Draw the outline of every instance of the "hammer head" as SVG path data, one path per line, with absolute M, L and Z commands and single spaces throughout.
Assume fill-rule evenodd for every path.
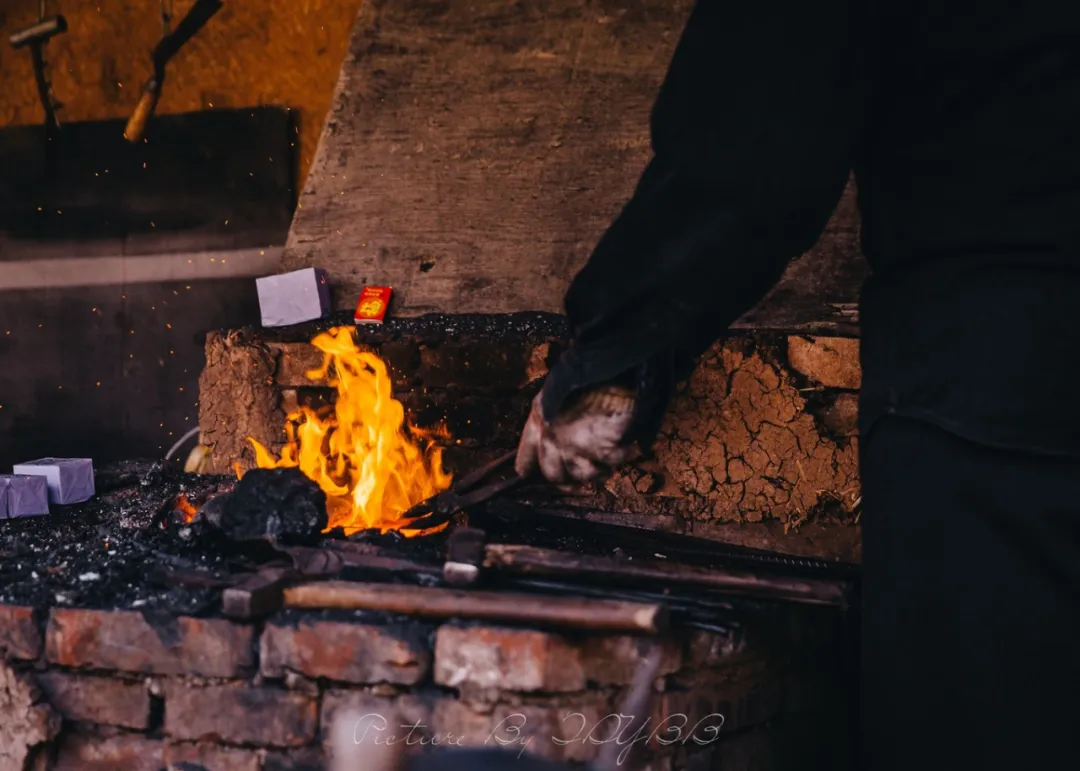
M 56 15 L 42 20 L 28 27 L 14 33 L 9 37 L 9 41 L 14 48 L 21 48 L 33 45 L 42 45 L 55 36 L 67 31 L 66 19 L 60 15 Z

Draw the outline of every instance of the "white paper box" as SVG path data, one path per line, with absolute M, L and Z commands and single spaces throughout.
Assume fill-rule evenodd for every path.
M 30 475 L 0 475 L 0 519 L 28 516 L 46 515 L 49 513 L 47 480 L 44 476 Z
M 266 327 L 286 326 L 316 320 L 328 316 L 330 312 L 330 293 L 326 271 L 318 268 L 308 268 L 300 270 L 256 279 L 262 325 Z
M 48 489 L 49 503 L 57 505 L 68 505 L 84 502 L 93 497 L 95 493 L 93 468 L 91 459 L 81 458 L 70 459 L 60 458 L 45 458 L 17 465 L 12 472 L 16 475 L 33 475 L 45 477 Z

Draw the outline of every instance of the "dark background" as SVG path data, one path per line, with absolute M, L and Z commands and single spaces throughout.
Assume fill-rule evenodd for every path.
M 0 129 L 0 271 L 3 263 L 126 255 L 158 255 L 273 247 L 284 245 L 296 198 L 295 128 L 288 110 L 277 108 L 212 111 L 160 117 L 148 124 L 145 143 L 129 144 L 122 138 L 124 120 L 65 124 L 59 140 L 47 146 L 40 126 Z M 204 362 L 203 342 L 206 331 L 259 322 L 254 277 L 215 278 L 209 272 L 205 278 L 172 282 L 12 290 L 0 285 L 0 474 L 14 463 L 42 456 L 89 456 L 99 463 L 122 458 L 159 457 L 184 433 L 197 424 L 198 378 Z

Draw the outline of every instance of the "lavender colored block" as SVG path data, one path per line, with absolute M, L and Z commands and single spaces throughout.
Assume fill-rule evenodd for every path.
M 266 327 L 286 326 L 324 318 L 329 315 L 331 309 L 329 285 L 326 271 L 318 268 L 308 268 L 295 271 L 256 279 L 262 325 Z
M 44 477 L 47 483 L 49 502 L 56 505 L 68 505 L 84 502 L 93 497 L 95 493 L 93 465 L 91 459 L 81 458 L 45 458 L 16 465 L 13 470 L 15 475 L 31 475 Z
M 0 475 L 0 519 L 49 514 L 47 481 L 44 476 L 26 475 Z

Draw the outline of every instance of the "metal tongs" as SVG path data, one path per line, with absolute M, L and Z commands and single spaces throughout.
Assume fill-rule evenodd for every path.
M 512 467 L 517 451 L 512 451 L 467 475 L 449 489 L 415 505 L 402 515 L 402 520 L 414 520 L 399 528 L 407 530 L 425 530 L 439 527 L 452 519 L 454 515 L 470 507 L 487 501 L 511 490 L 525 482 L 526 478 L 515 474 L 503 479 L 482 484 L 490 476 L 506 467 Z

